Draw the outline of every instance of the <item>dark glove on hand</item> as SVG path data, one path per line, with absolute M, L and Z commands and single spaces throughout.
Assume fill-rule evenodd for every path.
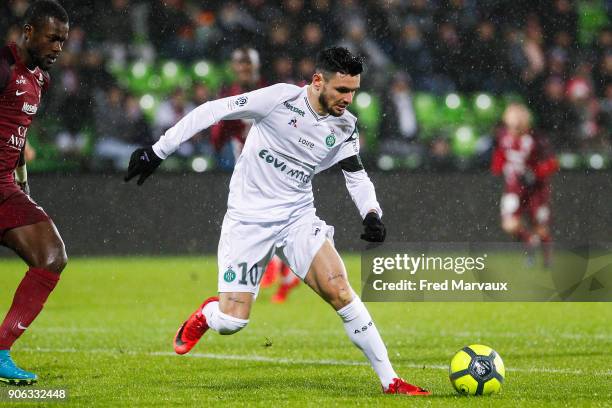
M 137 185 L 142 185 L 147 178 L 156 170 L 163 160 L 155 154 L 151 146 L 137 149 L 131 155 L 127 174 L 123 181 L 127 182 L 136 176 L 141 175 L 137 181 Z
M 533 171 L 528 169 L 519 177 L 521 183 L 525 188 L 529 188 L 533 187 L 536 183 L 537 180 L 535 175 Z
M 30 196 L 30 189 L 29 184 L 26 180 L 25 182 L 15 182 L 26 195 Z
M 361 240 L 362 239 L 369 242 L 384 242 L 386 235 L 386 229 L 379 216 L 376 212 L 369 212 L 363 220 L 364 232 L 361 236 Z

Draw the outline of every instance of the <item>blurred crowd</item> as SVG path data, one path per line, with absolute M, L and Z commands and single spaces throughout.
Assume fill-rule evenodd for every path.
M 379 128 L 368 130 L 379 146 L 398 146 L 397 151 L 418 151 L 433 157 L 449 153 L 445 134 L 423 140 L 413 102 L 415 93 L 445 94 L 486 92 L 492 95 L 518 94 L 534 114 L 538 128 L 547 135 L 558 151 L 598 151 L 609 154 L 612 140 L 612 47 L 611 4 L 605 0 L 264 0 L 221 1 L 171 0 L 62 0 L 71 18 L 71 33 L 57 67 L 52 71 L 53 86 L 39 120 L 40 145 L 51 142 L 63 157 L 77 158 L 85 167 L 123 166 L 133 146 L 150 143 L 192 108 L 209 99 L 278 82 L 305 84 L 311 79 L 317 50 L 339 44 L 365 57 L 366 68 L 361 87 L 381 99 Z M 143 114 L 140 97 L 121 87 L 110 67 L 127 66 L 134 61 L 178 60 L 185 63 L 203 59 L 230 66 L 234 80 L 214 90 L 201 83 L 169 92 L 150 119 Z M 222 167 L 231 168 L 233 156 L 231 141 L 234 136 L 219 135 L 219 129 L 200 135 L 180 152 L 185 158 L 198 154 L 215 156 Z M 21 34 L 20 20 L 30 0 L 4 0 L 0 6 L 0 36 L 7 42 L 17 40 Z

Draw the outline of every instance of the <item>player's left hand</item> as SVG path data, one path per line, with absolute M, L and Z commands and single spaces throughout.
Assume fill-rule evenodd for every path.
M 361 240 L 362 239 L 369 242 L 384 242 L 386 235 L 386 229 L 379 216 L 376 212 L 369 212 L 363 220 L 364 232 L 361 236 Z
M 26 180 L 25 182 L 15 182 L 26 195 L 30 196 L 30 189 L 29 184 Z
M 151 146 L 137 149 L 131 155 L 127 174 L 123 181 L 127 182 L 136 176 L 141 175 L 137 181 L 137 185 L 142 185 L 146 179 L 156 170 L 163 160 L 155 154 Z

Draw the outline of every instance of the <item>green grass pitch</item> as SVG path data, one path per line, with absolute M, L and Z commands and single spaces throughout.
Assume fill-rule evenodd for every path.
M 600 303 L 375 303 L 367 304 L 386 343 L 395 368 L 404 379 L 434 391 L 430 398 L 382 395 L 377 379 L 359 350 L 350 343 L 336 314 L 305 286 L 298 287 L 284 306 L 269 303 L 274 289 L 263 289 L 254 307 L 248 328 L 230 337 L 210 332 L 187 357 L 174 355 L 171 342 L 177 328 L 202 300 L 216 291 L 216 261 L 214 257 L 142 258 L 72 259 L 58 287 L 40 317 L 12 349 L 17 363 L 40 374 L 39 387 L 69 389 L 68 406 L 297 406 L 498 406 L 612 406 L 612 305 Z M 448 361 L 459 348 L 472 343 L 483 343 L 496 349 L 504 360 L 508 374 L 501 395 L 471 398 L 457 395 L 448 381 Z M 26 267 L 18 259 L 3 259 L 0 264 L 0 312 L 3 317 Z M 355 289 L 359 286 L 359 257 L 350 254 L 344 257 Z

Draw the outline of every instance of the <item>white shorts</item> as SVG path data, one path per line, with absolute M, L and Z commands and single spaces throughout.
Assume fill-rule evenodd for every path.
M 327 239 L 333 242 L 334 229 L 316 216 L 314 212 L 309 211 L 305 214 L 294 218 L 288 222 L 274 222 L 260 223 L 244 222 L 233 219 L 226 215 L 223 221 L 218 250 L 218 292 L 249 292 L 256 295 L 259 289 L 259 285 L 268 263 L 273 255 L 278 255 L 291 269 L 295 274 L 303 280 L 307 273 L 315 255 Z

